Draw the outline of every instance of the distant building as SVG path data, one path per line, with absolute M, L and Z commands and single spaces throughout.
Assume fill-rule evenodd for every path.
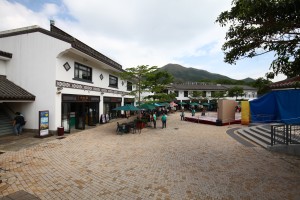
M 217 99 L 214 96 L 216 92 L 224 92 L 226 95 L 226 91 L 231 88 L 237 86 L 243 88 L 244 92 L 244 96 L 239 96 L 238 99 L 242 99 L 249 100 L 257 98 L 257 89 L 249 86 L 243 85 L 232 85 L 214 84 L 210 83 L 192 82 L 186 82 L 188 83 L 176 84 L 171 84 L 168 88 L 168 92 L 176 93 L 177 95 L 176 97 L 177 101 L 190 102 L 193 91 L 203 92 L 202 93 L 201 99 L 206 101 L 208 102 L 213 99 Z M 223 98 L 230 99 L 234 99 L 235 101 L 235 97 L 225 97 Z

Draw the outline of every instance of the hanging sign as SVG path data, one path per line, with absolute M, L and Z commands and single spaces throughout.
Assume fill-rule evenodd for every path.
M 39 111 L 39 135 L 42 136 L 47 136 L 49 133 L 49 111 Z

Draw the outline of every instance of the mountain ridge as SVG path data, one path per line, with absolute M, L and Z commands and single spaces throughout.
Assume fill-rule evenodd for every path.
M 234 79 L 227 76 L 216 73 L 212 73 L 205 70 L 198 69 L 190 67 L 188 68 L 178 64 L 172 64 L 170 63 L 158 69 L 166 71 L 174 76 L 175 82 L 182 82 L 193 81 L 195 82 L 203 80 L 223 80 L 238 81 L 251 82 L 255 81 L 255 80 L 249 77 L 241 80 Z

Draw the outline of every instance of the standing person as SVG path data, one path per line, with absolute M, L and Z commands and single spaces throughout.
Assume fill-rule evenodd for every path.
M 196 109 L 192 108 L 192 116 L 195 116 L 195 110 Z
M 180 117 L 181 115 L 181 121 L 185 120 L 184 119 L 184 116 L 185 112 L 184 114 L 184 109 L 182 109 L 181 113 Z
M 161 116 L 162 125 L 162 129 L 167 127 L 166 126 L 167 117 L 165 113 L 164 112 L 162 118 Z
M 205 116 L 206 109 L 207 108 L 203 107 L 201 116 Z
M 153 123 L 154 128 L 156 128 L 156 112 L 153 112 L 153 117 L 152 115 Z
M 13 123 L 14 131 L 17 136 L 21 134 L 22 132 L 22 128 L 25 124 L 24 116 L 20 114 L 22 113 L 19 112 L 14 113 L 16 114 L 16 118 L 15 116 Z

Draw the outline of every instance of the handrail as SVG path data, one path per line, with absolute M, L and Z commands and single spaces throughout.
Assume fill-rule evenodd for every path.
M 278 143 L 283 144 L 289 145 L 290 144 L 300 144 L 300 125 L 298 124 L 277 124 L 275 125 L 271 125 L 271 146 L 278 144 Z

